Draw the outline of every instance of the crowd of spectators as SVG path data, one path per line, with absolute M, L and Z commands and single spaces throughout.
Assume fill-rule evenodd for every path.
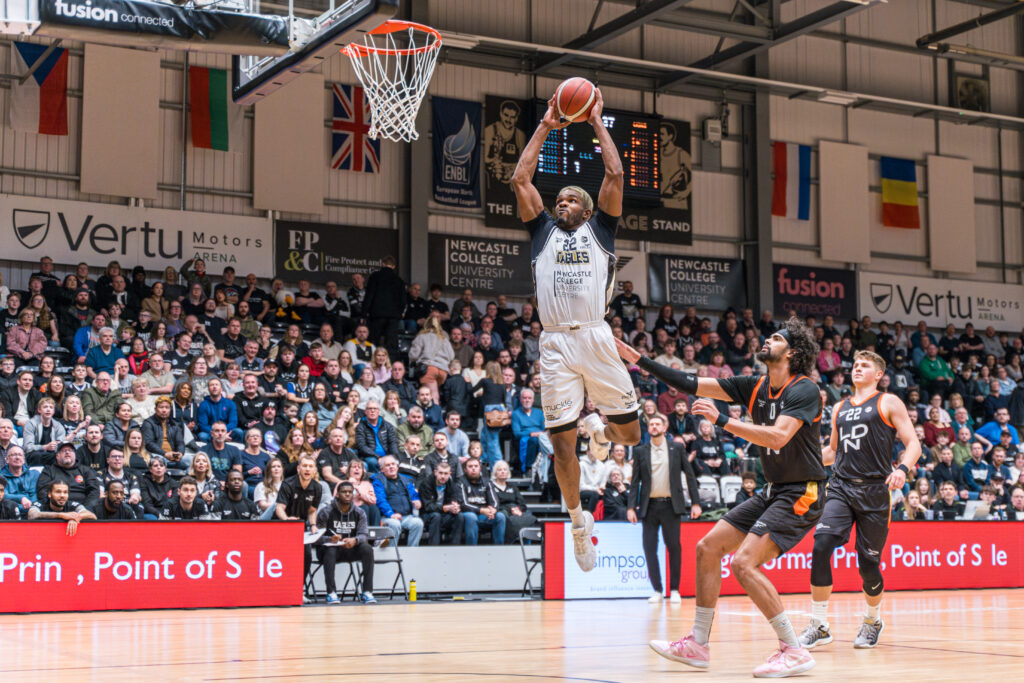
M 0 335 L 0 519 L 64 519 L 71 533 L 80 521 L 96 519 L 302 519 L 315 529 L 320 511 L 333 524 L 387 526 L 407 545 L 516 541 L 520 530 L 538 521 L 513 479 L 522 476 L 544 501 L 557 501 L 550 440 L 544 426 L 538 365 L 542 326 L 531 302 L 513 308 L 504 295 L 479 303 L 469 289 L 452 301 L 434 284 L 425 299 L 419 284 L 405 285 L 389 257 L 375 273 L 353 275 L 347 290 L 332 281 L 318 292 L 305 280 L 292 289 L 276 278 L 265 291 L 254 274 L 239 280 L 231 266 L 214 278 L 200 259 L 167 270 L 153 283 L 139 266 L 127 274 L 113 261 L 95 281 L 85 263 L 61 279 L 45 257 L 23 293 L 0 286 Z M 821 437 L 827 440 L 832 407 L 849 394 L 854 351 L 872 349 L 890 363 L 880 387 L 906 402 L 925 453 L 895 505 L 897 519 L 963 517 L 969 502 L 975 518 L 1024 519 L 1024 452 L 1018 451 L 1024 419 L 1023 335 L 949 327 L 937 336 L 922 321 L 913 330 L 863 318 L 840 327 L 829 317 L 808 320 L 822 347 L 812 379 L 819 383 L 825 408 Z M 658 362 L 713 378 L 764 372 L 756 352 L 777 326 L 771 312 L 729 311 L 703 318 L 691 307 L 680 314 L 667 305 L 649 314 L 628 281 L 608 309 L 612 332 Z M 629 369 L 642 403 L 640 416 L 644 443 L 647 421 L 659 413 L 667 418 L 669 437 L 685 446 L 695 471 L 707 478 L 743 476 L 738 501 L 763 485 L 755 447 L 689 413 L 690 399 L 634 366 Z M 615 444 L 607 461 L 595 460 L 582 429 L 578 445 L 583 505 L 609 519 L 627 519 L 632 450 Z M 735 417 L 745 418 L 745 406 L 721 406 Z M 716 497 L 699 501 L 711 513 Z

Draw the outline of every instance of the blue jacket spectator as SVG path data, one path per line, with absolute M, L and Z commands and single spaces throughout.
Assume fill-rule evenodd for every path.
M 1019 435 L 1015 427 L 1009 424 L 1009 413 L 1008 409 L 1004 407 L 995 412 L 994 419 L 986 423 L 975 432 L 988 441 L 993 444 L 999 443 L 1000 435 L 1003 431 L 1008 431 L 1011 436 L 1011 440 L 1014 445 L 1020 445 L 1020 440 Z
M 521 471 L 528 474 L 539 451 L 544 458 L 552 454 L 552 447 L 545 430 L 543 411 L 533 406 L 534 400 L 534 394 L 532 390 L 525 388 L 521 391 L 519 399 L 520 405 L 511 413 L 511 426 L 518 448 L 520 459 Z M 541 436 L 532 436 L 539 432 Z
M 404 530 L 408 533 L 408 546 L 418 546 L 423 533 L 424 524 L 422 519 L 416 515 L 422 504 L 411 478 L 398 473 L 398 460 L 392 456 L 384 456 L 380 461 L 381 471 L 373 476 L 372 481 L 377 504 L 381 514 L 381 523 L 393 531 L 396 543 Z
M 88 369 L 90 376 L 94 378 L 100 372 L 114 373 L 114 366 L 117 360 L 126 358 L 120 348 L 114 345 L 114 330 L 108 327 L 99 330 L 100 344 L 89 349 L 85 356 L 85 363 Z
M 211 428 L 214 422 L 224 422 L 231 439 L 237 441 L 242 441 L 243 432 L 238 427 L 237 405 L 233 401 L 225 398 L 222 393 L 222 386 L 220 380 L 216 378 L 211 378 L 208 383 L 207 389 L 209 393 L 199 405 L 197 412 L 197 438 L 202 441 L 209 441 Z
M 22 499 L 28 499 L 30 503 L 38 502 L 36 488 L 40 472 L 29 468 L 25 466 L 25 457 L 24 452 L 20 447 L 12 446 L 7 453 L 7 464 L 0 469 L 0 473 L 8 482 L 5 492 L 5 499 L 16 502 L 22 509 L 22 517 L 26 515 L 27 511 L 22 505 Z M 19 472 L 16 476 L 12 470 L 16 470 Z

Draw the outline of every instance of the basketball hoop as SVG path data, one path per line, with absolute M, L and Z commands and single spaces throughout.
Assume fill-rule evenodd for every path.
M 396 141 L 409 142 L 418 138 L 418 133 L 415 129 L 415 120 L 433 72 L 441 43 L 441 34 L 433 28 L 413 22 L 390 20 L 365 34 L 362 44 L 352 43 L 342 50 L 350 59 L 357 75 L 364 88 L 371 115 L 369 136 L 375 139 L 380 136 Z M 407 39 L 407 46 L 399 45 L 396 37 Z

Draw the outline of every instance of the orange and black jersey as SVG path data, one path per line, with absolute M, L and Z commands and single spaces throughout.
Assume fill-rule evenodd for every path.
M 763 471 L 766 479 L 775 484 L 826 480 L 826 474 L 822 461 L 819 424 L 822 412 L 822 407 L 819 389 L 813 381 L 804 376 L 793 376 L 779 389 L 773 390 L 767 377 L 752 377 L 741 376 L 719 380 L 719 384 L 733 402 L 747 406 L 755 425 L 772 426 L 780 416 L 784 415 L 799 419 L 802 423 L 795 435 L 778 452 L 761 446 Z
M 892 471 L 893 448 L 897 434 L 895 427 L 887 421 L 881 410 L 882 393 L 877 392 L 857 405 L 852 398 L 845 398 L 833 409 L 833 428 L 839 438 L 833 470 L 836 476 L 845 479 L 860 479 L 865 481 L 884 480 Z

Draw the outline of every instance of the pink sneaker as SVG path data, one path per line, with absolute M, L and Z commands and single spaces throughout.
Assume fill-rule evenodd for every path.
M 753 676 L 760 678 L 779 678 L 793 676 L 807 671 L 813 668 L 816 663 L 807 649 L 802 647 L 798 648 L 792 648 L 780 640 L 778 651 L 769 656 L 765 663 L 754 669 Z
M 699 668 L 708 668 L 710 664 L 710 650 L 708 645 L 700 645 L 694 638 L 692 633 L 679 640 L 672 642 L 655 640 L 649 642 L 650 648 L 658 654 L 670 660 L 682 663 Z

